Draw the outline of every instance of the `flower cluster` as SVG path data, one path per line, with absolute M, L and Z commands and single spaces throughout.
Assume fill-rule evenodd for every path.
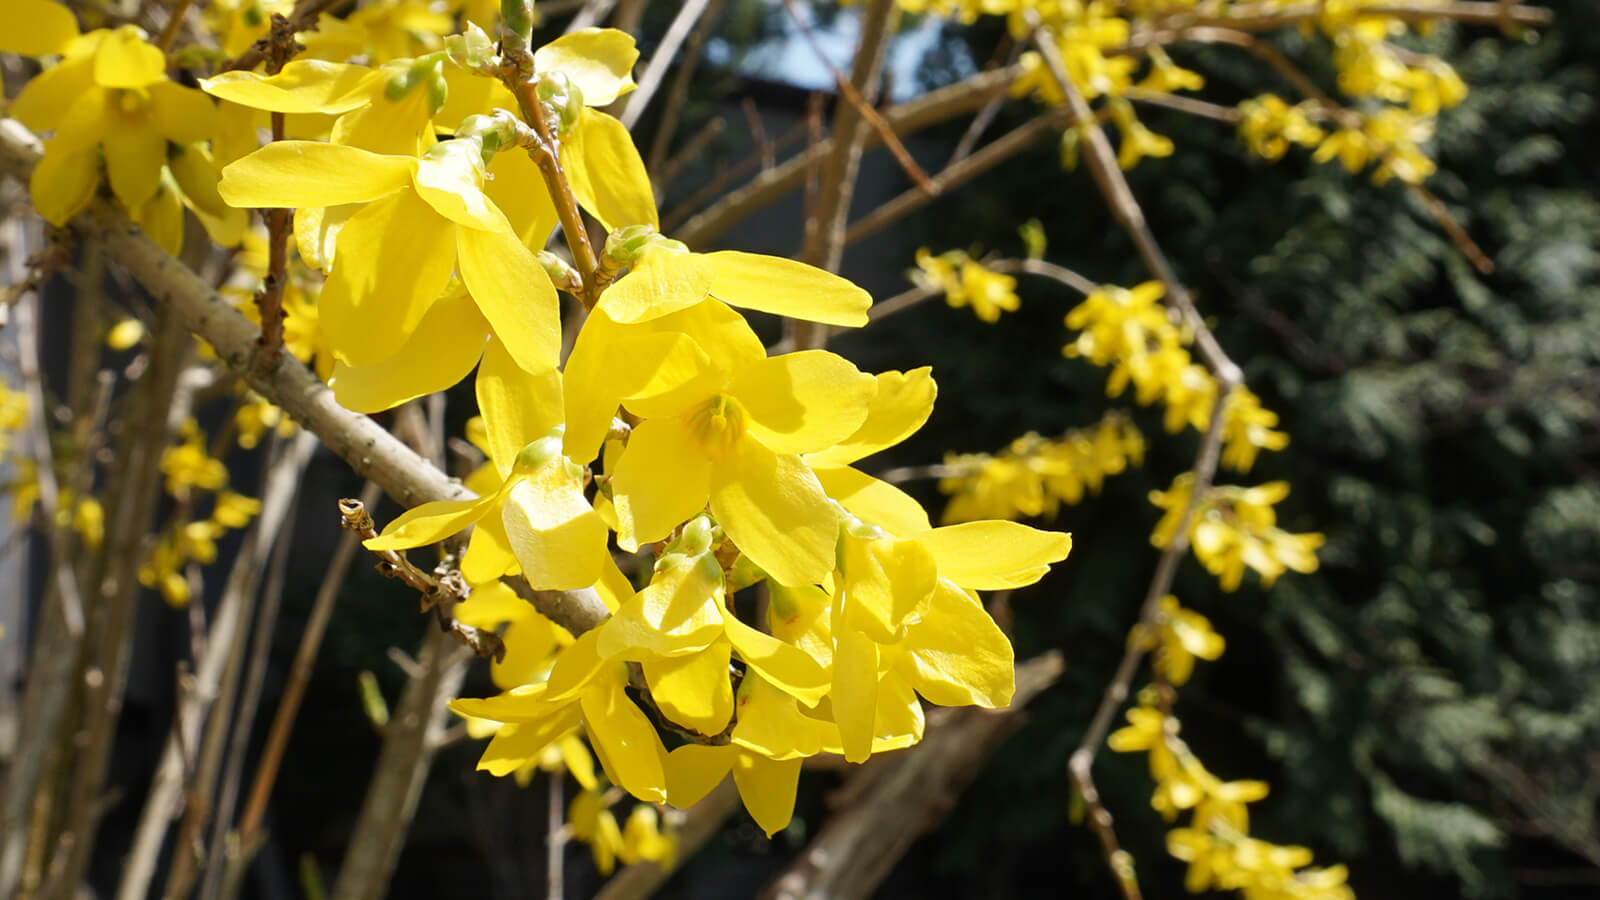
M 915 255 L 918 269 L 909 271 L 908 276 L 920 286 L 941 290 L 951 308 L 970 307 L 980 320 L 990 323 L 997 322 L 1002 312 L 1016 311 L 1021 301 L 1015 292 L 1016 281 L 1014 277 L 992 271 L 963 251 L 954 249 L 934 257 L 926 248 L 920 248 Z
M 1150 772 L 1156 784 L 1150 805 L 1169 823 L 1189 812 L 1189 822 L 1168 832 L 1167 852 L 1188 864 L 1185 887 L 1196 894 L 1210 889 L 1237 890 L 1253 900 L 1353 900 L 1354 894 L 1346 884 L 1347 869 L 1342 865 L 1311 869 L 1312 852 L 1304 847 L 1276 845 L 1250 836 L 1248 804 L 1265 798 L 1269 785 L 1258 780 L 1224 781 L 1209 771 L 1179 736 L 1179 722 L 1171 712 L 1173 687 L 1187 682 L 1196 658 L 1215 660 L 1225 647 L 1204 616 L 1184 608 L 1171 596 L 1164 598 L 1156 625 L 1149 632 L 1136 625 L 1129 641 L 1155 652 L 1155 669 L 1165 683 L 1140 691 L 1140 705 L 1126 712 L 1128 724 L 1110 735 L 1106 744 L 1116 752 L 1147 752 Z
M 851 465 L 906 438 L 929 416 L 936 389 L 927 369 L 869 375 L 835 354 L 814 349 L 770 357 L 738 307 L 845 327 L 865 325 L 870 296 L 844 279 L 795 262 L 731 251 L 697 254 L 659 234 L 652 190 L 627 130 L 599 109 L 632 88 L 633 39 L 609 28 L 573 32 L 517 61 L 472 28 L 417 57 L 371 66 L 316 59 L 293 60 L 274 76 L 234 71 L 201 82 L 208 93 L 241 109 L 330 119 L 324 141 L 311 129 L 240 155 L 223 170 L 218 194 L 233 207 L 292 208 L 302 293 L 316 295 L 314 345 L 333 360 L 326 377 L 343 405 L 370 413 L 452 386 L 473 372 L 481 422 L 472 432 L 488 461 L 466 480 L 476 499 L 424 504 L 394 519 L 367 547 L 395 551 L 436 543 L 471 528 L 458 568 L 474 595 L 457 609 L 464 624 L 505 628 L 506 657 L 493 668 L 500 696 L 458 700 L 454 708 L 494 732 L 479 766 L 497 774 L 527 773 L 584 733 L 607 780 L 647 804 L 691 805 L 730 772 L 755 820 L 770 834 L 789 821 L 802 759 L 826 751 L 854 760 L 917 742 L 924 728 L 921 701 L 1001 707 L 1012 695 L 1012 648 L 980 604 L 975 591 L 1030 585 L 1069 553 L 1070 538 L 1003 521 L 934 528 L 914 500 Z M 628 858 L 666 852 L 645 805 L 620 830 L 610 812 L 580 797 L 572 823 L 598 853 Z M 564 633 L 502 587 L 502 577 L 520 576 L 535 590 L 595 589 L 612 615 L 581 636 Z M 612 232 L 596 270 L 583 274 L 540 251 L 559 219 L 558 205 L 574 202 Z M 558 288 L 593 305 L 563 365 Z M 612 552 L 647 553 L 640 587 L 623 577 Z M 742 602 L 748 587 L 767 597 L 759 609 Z M 668 751 L 661 729 L 688 741 Z
M 1174 433 L 1187 426 L 1203 432 L 1208 428 L 1217 397 L 1217 382 L 1206 368 L 1193 360 L 1186 345 L 1190 338 L 1161 300 L 1166 290 L 1160 282 L 1147 282 L 1130 289 L 1107 285 L 1095 291 L 1066 315 L 1066 325 L 1080 332 L 1063 350 L 1064 355 L 1109 368 L 1107 395 L 1118 398 L 1131 384 L 1137 402 L 1144 407 L 1159 402 L 1166 407 L 1165 428 Z M 1288 435 L 1276 429 L 1278 416 L 1260 405 L 1259 398 L 1242 385 L 1229 395 L 1223 408 L 1225 448 L 1224 463 L 1241 472 L 1251 469 L 1259 450 L 1278 450 L 1288 445 Z
M 181 607 L 188 603 L 197 574 L 190 571 L 190 565 L 206 566 L 217 558 L 216 542 L 229 531 L 244 528 L 260 510 L 260 501 L 228 490 L 229 473 L 223 462 L 213 457 L 205 444 L 205 435 L 196 422 L 190 418 L 180 428 L 180 442 L 165 449 L 160 462 L 166 491 L 177 503 L 174 519 L 140 564 L 137 573 L 141 585 L 159 590 L 170 606 Z M 207 518 L 190 520 L 189 515 L 201 493 L 213 494 L 212 511 Z
M 1224 590 L 1232 592 L 1240 586 L 1245 568 L 1255 570 L 1264 586 L 1269 587 L 1286 571 L 1309 573 L 1317 569 L 1316 551 L 1325 541 L 1321 533 L 1292 533 L 1277 527 L 1274 506 L 1288 495 L 1289 484 L 1279 481 L 1252 487 L 1214 486 L 1196 501 L 1189 528 L 1189 539 L 1199 561 L 1220 580 Z M 1192 474 L 1180 474 L 1167 491 L 1151 491 L 1150 501 L 1164 512 L 1151 537 L 1152 546 L 1165 547 L 1172 543 L 1192 493 Z
M 1113 411 L 1092 427 L 1072 430 L 1056 438 L 1045 438 L 1032 431 L 1014 440 L 1009 447 L 996 454 L 947 454 L 938 488 L 951 497 L 942 515 L 945 523 L 987 518 L 1054 518 L 1062 504 L 1077 505 L 1087 493 L 1097 493 L 1106 478 L 1143 463 L 1144 438 L 1128 417 Z

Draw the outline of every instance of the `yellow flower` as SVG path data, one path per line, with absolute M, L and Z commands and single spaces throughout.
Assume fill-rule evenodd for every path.
M 185 421 L 180 430 L 183 442 L 164 451 L 159 466 L 166 477 L 166 491 L 174 497 L 185 497 L 193 487 L 209 491 L 219 490 L 227 484 L 228 474 L 223 462 L 210 457 L 204 442 L 204 436 L 193 418 Z
M 492 345 L 478 383 L 492 461 L 503 480 L 496 490 L 471 500 L 437 501 L 415 507 L 390 522 L 379 536 L 364 543 L 371 550 L 400 550 L 434 543 L 478 523 L 467 554 L 482 557 L 462 564 L 469 582 L 490 581 L 511 567 L 510 555 L 534 589 L 565 590 L 592 586 L 601 576 L 607 559 L 607 527 L 584 497 L 582 468 L 561 454 L 559 373 L 531 376 L 517 368 L 497 343 Z
M 339 360 L 353 366 L 376 364 L 397 355 L 457 273 L 489 327 L 501 341 L 520 367 L 535 374 L 555 368 L 560 346 L 558 299 L 547 275 L 498 207 L 483 194 L 484 168 L 480 141 L 460 138 L 437 145 L 421 158 L 377 154 L 349 146 L 300 141 L 274 142 L 225 168 L 219 191 L 229 204 L 240 207 L 366 205 L 343 224 L 333 270 L 319 299 L 319 318 L 324 334 Z
M 797 585 L 819 583 L 832 570 L 838 520 L 818 481 L 800 454 L 827 448 L 853 433 L 865 419 L 876 382 L 840 357 L 821 351 L 805 351 L 769 358 L 745 321 L 717 300 L 704 300 L 691 307 L 632 326 L 613 323 L 604 300 L 585 324 L 567 366 L 568 452 L 575 460 L 592 458 L 618 400 L 643 421 L 634 427 L 610 480 L 618 521 L 618 542 L 626 551 L 662 538 L 709 505 L 716 520 L 742 552 L 779 582 Z
M 169 144 L 190 145 L 209 139 L 215 127 L 216 110 L 205 94 L 167 80 L 165 54 L 144 40 L 144 32 L 132 25 L 111 31 L 98 30 L 74 39 L 66 46 L 62 62 L 29 81 L 10 108 L 10 115 L 37 131 L 55 131 L 29 183 L 35 207 L 46 220 L 61 227 L 91 200 L 99 183 L 102 152 L 109 183 L 119 202 L 135 216 L 162 190 L 163 172 L 169 160 Z
M 28 56 L 42 56 L 60 53 L 79 35 L 76 21 L 69 9 L 50 0 L 9 0 L 5 26 L 0 32 L 0 51 Z

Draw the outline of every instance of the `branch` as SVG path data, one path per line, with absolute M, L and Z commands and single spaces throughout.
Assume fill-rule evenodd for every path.
M 763 893 L 765 900 L 786 900 L 815 897 L 868 897 L 919 836 L 939 822 L 949 812 L 962 790 L 978 775 L 985 757 L 1022 723 L 1024 705 L 1057 680 L 1064 666 L 1060 653 L 1053 650 L 1016 667 L 1016 691 L 1009 707 L 997 710 L 970 708 L 939 710 L 931 718 L 923 740 L 911 748 L 883 758 L 883 764 L 860 769 L 842 792 L 857 798 L 853 805 L 832 815 L 805 851 Z M 859 780 L 868 780 L 864 789 L 858 789 Z
M 808 166 L 832 153 L 832 140 L 824 140 L 772 169 L 763 172 L 746 185 L 725 195 L 721 201 L 691 218 L 673 231 L 673 236 L 692 246 L 704 245 L 756 212 L 799 186 L 804 179 Z M 979 109 L 995 95 L 1004 93 L 1021 72 L 1020 65 L 985 72 L 884 111 L 883 117 L 889 128 L 898 136 L 914 132 Z M 876 131 L 868 131 L 865 147 L 875 146 L 882 141 Z
M 259 329 L 189 269 L 162 250 L 108 201 L 97 200 L 71 224 L 85 239 L 103 243 L 109 257 L 123 266 L 159 303 L 172 310 L 185 327 L 212 345 L 220 361 L 259 393 L 321 439 L 357 473 L 373 481 L 401 505 L 411 507 L 428 501 L 470 499 L 473 495 L 372 420 L 338 405 L 332 393 L 305 365 L 287 357 L 275 372 L 257 372 L 251 364 Z M 577 635 L 595 626 L 609 614 L 602 600 L 592 588 L 573 591 L 532 593 L 541 612 Z M 25 183 L 38 159 L 37 140 L 19 124 L 9 119 L 0 124 L 0 171 Z
M 700 17 L 708 10 L 711 0 L 687 0 L 683 4 L 662 38 L 635 90 L 624 96 L 625 106 L 619 118 L 625 127 L 630 131 L 642 116 L 654 94 L 659 87 L 669 66 Z
M 1217 381 L 1217 390 L 1208 427 L 1193 467 L 1193 485 L 1172 542 L 1164 549 L 1141 607 L 1138 627 L 1151 629 L 1159 615 L 1161 598 L 1169 592 L 1177 565 L 1188 546 L 1188 530 L 1199 501 L 1209 489 L 1220 459 L 1225 402 L 1242 380 L 1242 373 L 1222 350 L 1162 252 L 1115 159 L 1103 130 L 1091 114 L 1088 104 L 1067 71 L 1053 37 L 1039 26 L 1037 16 L 1029 11 L 1033 39 L 1085 135 L 1088 167 L 1111 212 L 1134 242 L 1144 263 L 1166 287 L 1167 297 L 1194 334 L 1197 347 Z M 1131 641 L 1080 744 L 1069 759 L 1069 769 L 1087 808 L 1090 822 L 1100 839 L 1108 863 L 1127 900 L 1139 900 L 1140 894 L 1129 857 L 1117 844 L 1111 815 L 1101 801 L 1092 777 L 1093 760 L 1106 737 L 1113 715 L 1125 700 L 1134 674 L 1145 652 L 1143 644 Z
M 348 1 L 349 0 L 299 0 L 286 18 L 291 34 L 316 29 L 317 21 L 321 14 Z M 220 67 L 219 71 L 249 70 L 268 59 L 273 36 L 269 33 L 238 57 Z

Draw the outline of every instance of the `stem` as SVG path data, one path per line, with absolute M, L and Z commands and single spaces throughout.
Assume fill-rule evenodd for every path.
M 192 0 L 174 0 L 168 19 L 154 45 L 164 53 L 169 51 L 174 43 L 188 9 L 191 5 Z
M 1069 75 L 1052 36 L 1039 25 L 1037 15 L 1028 11 L 1034 41 L 1086 137 L 1088 167 L 1108 207 L 1135 244 L 1146 265 L 1166 287 L 1168 300 L 1176 307 L 1195 335 L 1195 342 L 1217 382 L 1217 392 L 1208 426 L 1192 470 L 1193 486 L 1173 540 L 1163 551 L 1141 607 L 1138 628 L 1150 629 L 1159 615 L 1161 598 L 1168 593 L 1179 562 L 1188 546 L 1188 529 L 1199 502 L 1211 485 L 1220 457 L 1225 404 L 1230 393 L 1243 381 L 1239 368 L 1224 354 L 1161 250 L 1112 154 L 1108 140 L 1080 91 Z M 1130 643 L 1078 747 L 1069 759 L 1069 770 L 1088 810 L 1089 820 L 1101 842 L 1109 866 L 1127 900 L 1141 900 L 1130 857 L 1118 846 L 1111 815 L 1102 802 L 1092 778 L 1092 763 L 1107 734 L 1114 714 L 1126 698 L 1133 675 L 1146 652 L 1142 643 Z

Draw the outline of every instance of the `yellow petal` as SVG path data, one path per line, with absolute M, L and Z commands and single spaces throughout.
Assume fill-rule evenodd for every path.
M 851 762 L 864 762 L 870 755 L 875 722 L 878 688 L 878 646 L 866 636 L 851 628 L 839 628 L 834 635 L 836 639 L 833 684 L 830 696 L 834 718 L 839 727 L 844 757 Z
M 585 322 L 566 365 L 563 381 L 567 427 L 564 440 L 566 454 L 576 462 L 587 463 L 598 454 L 622 398 L 663 392 L 709 366 L 709 359 L 695 341 L 681 334 L 640 333 L 617 325 L 596 309 Z
M 517 109 L 517 103 L 513 95 L 497 79 L 482 76 L 451 65 L 445 65 L 443 73 L 448 90 L 445 104 L 433 114 L 433 127 L 440 132 L 452 133 L 465 117 L 476 114 L 491 114 L 496 108 Z M 527 153 L 508 153 L 501 155 L 527 157 Z
M 455 240 L 460 276 L 494 332 L 519 367 L 531 373 L 548 373 L 557 367 L 561 347 L 560 302 L 548 276 L 533 255 L 508 228 L 504 231 L 486 231 L 458 225 Z
M 618 544 L 631 553 L 641 544 L 663 539 L 673 529 L 698 513 L 705 507 L 711 490 L 712 466 L 692 434 L 681 422 L 670 420 L 647 420 L 634 428 L 613 478 L 613 497 L 619 521 Z
M 388 100 L 381 91 L 375 92 L 371 103 L 340 116 L 332 127 L 329 139 L 335 143 L 359 147 L 378 153 L 410 157 L 420 156 L 434 146 L 437 142 L 431 123 L 428 91 L 418 87 L 397 102 Z
M 743 316 L 718 300 L 708 298 L 697 304 L 650 321 L 647 327 L 658 332 L 687 334 L 698 344 L 718 371 L 731 375 L 767 357 L 764 345 Z
M 726 640 L 715 642 L 703 651 L 678 658 L 643 661 L 642 667 L 654 701 L 669 720 L 707 736 L 721 733 L 732 718 L 734 699 L 728 670 L 731 648 Z
M 716 600 L 716 593 L 722 590 L 721 566 L 709 554 L 664 564 L 667 568 L 645 589 L 630 597 L 602 627 L 603 633 L 597 645 L 599 655 L 639 661 L 683 656 L 703 650 L 721 637 L 725 618 Z
M 799 758 L 781 761 L 770 760 L 755 754 L 740 752 L 735 759 L 733 775 L 742 800 L 752 817 L 769 837 L 787 827 L 792 818 L 797 787 L 802 762 Z
M 510 224 L 499 210 L 488 202 L 482 191 L 484 171 L 481 155 L 471 141 L 449 141 L 434 147 L 418 164 L 415 183 L 419 195 L 442 216 L 467 227 L 495 231 L 511 231 Z
M 595 107 L 606 106 L 635 87 L 631 72 L 639 56 L 633 37 L 622 31 L 610 28 L 585 28 L 564 35 L 536 50 L 534 56 L 535 69 L 538 73 L 561 72 L 579 88 L 587 105 Z
M 814 706 L 828 691 L 830 686 L 828 673 L 813 658 L 797 647 L 752 627 L 731 616 L 725 616 L 723 622 L 728 639 L 749 668 L 757 672 L 771 685 L 809 706 Z
M 326 207 L 303 207 L 295 210 L 293 224 L 296 246 L 302 259 L 308 264 L 326 273 L 331 272 L 333 260 L 336 254 L 338 234 L 348 220 L 364 207 L 360 202 Z
M 373 201 L 410 185 L 415 159 L 381 155 L 349 146 L 305 141 L 281 141 L 271 143 L 226 167 L 218 191 L 230 205 L 242 207 L 321 207 Z
M 601 657 L 598 652 L 601 628 L 595 628 L 578 636 L 575 642 L 563 649 L 552 666 L 549 677 L 544 684 L 546 698 L 553 703 L 572 699 L 602 675 L 611 662 Z
M 234 211 L 223 202 L 217 190 L 220 174 L 203 148 L 196 146 L 175 146 L 167 159 L 168 167 L 189 202 L 199 209 L 213 216 L 221 217 Z
M 131 218 L 159 245 L 170 254 L 175 255 L 181 250 L 183 238 L 183 207 L 175 190 L 167 185 L 158 185 L 158 191 L 131 212 Z
M 60 53 L 68 42 L 79 35 L 76 21 L 69 9 L 48 0 L 8 0 L 7 27 L 0 34 L 0 51 L 29 56 L 39 56 Z
M 1014 659 L 1012 645 L 978 601 L 947 582 L 941 582 L 920 621 L 909 628 L 905 641 L 907 652 L 900 660 L 918 693 L 931 702 L 944 706 L 978 705 L 987 708 L 1001 708 L 1010 702 L 1014 688 Z
M 930 549 L 938 562 L 940 576 L 966 588 L 985 590 L 1009 589 L 1032 584 L 1045 574 L 1049 564 L 1065 559 L 1071 550 L 1071 536 L 1063 533 L 1042 531 L 1010 521 L 986 520 L 938 528 L 917 536 L 917 540 Z
M 918 534 L 931 528 L 926 512 L 916 500 L 894 486 L 849 467 L 833 468 L 816 467 L 814 472 L 829 496 L 838 501 L 851 513 L 866 522 L 886 529 L 892 533 L 900 535 Z
M 671 751 L 667 758 L 666 771 L 668 783 L 667 802 L 680 809 L 687 809 L 700 801 L 727 776 L 738 751 L 730 746 L 713 746 L 698 744 L 685 744 Z
M 528 444 L 546 436 L 563 422 L 563 407 L 561 373 L 553 369 L 540 375 L 530 374 L 517 365 L 499 339 L 491 339 L 478 372 L 475 389 L 479 410 L 484 419 L 487 450 L 502 478 L 509 476 L 517 454 Z
M 297 59 L 286 63 L 278 74 L 269 76 L 247 71 L 229 71 L 199 82 L 207 94 L 251 108 L 284 113 L 344 113 L 371 102 L 376 82 L 384 74 L 367 67 L 307 59 Z
M 600 576 L 602 555 L 606 554 L 609 531 L 585 499 L 578 481 L 568 475 L 564 458 L 552 458 L 529 478 L 516 480 L 505 498 L 503 522 L 508 540 L 528 582 L 535 590 L 571 590 L 591 586 Z
M 115 29 L 104 36 L 96 52 L 94 73 L 96 82 L 104 88 L 138 89 L 157 81 L 165 80 L 166 58 L 160 49 L 145 41 L 141 29 L 128 25 Z
M 461 571 L 468 584 L 476 586 L 496 581 L 502 576 L 520 571 L 500 517 L 489 515 L 479 520 L 473 531 L 461 563 Z
M 536 722 L 501 726 L 480 758 L 477 769 L 498 776 L 508 775 L 539 759 L 545 748 L 579 723 L 580 712 L 576 703 L 557 710 L 549 718 Z
M 598 219 L 608 231 L 628 225 L 643 224 L 659 227 L 652 186 L 642 161 L 627 129 L 616 119 L 596 110 L 585 109 L 577 126 L 561 147 L 561 158 L 573 193 L 583 207 Z
M 837 355 L 821 350 L 807 350 L 762 360 L 741 370 L 728 388 L 746 409 L 748 432 L 768 448 L 779 453 L 803 453 L 827 448 L 855 432 L 866 419 L 869 404 L 876 390 L 876 380 Z
M 46 142 L 44 155 L 30 176 L 30 193 L 34 207 L 46 221 L 58 227 L 64 227 L 71 218 L 92 200 L 100 180 L 100 166 L 99 155 L 94 145 L 76 147 L 58 138 Z
M 865 423 L 853 434 L 836 446 L 807 455 L 807 461 L 815 467 L 847 465 L 867 456 L 900 443 L 922 426 L 931 413 L 936 395 L 936 387 L 929 367 L 923 367 L 904 373 L 891 371 L 876 375 L 877 389 L 873 396 Z
M 652 248 L 627 273 L 602 292 L 598 307 L 610 318 L 617 323 L 633 323 L 650 320 L 698 304 L 708 296 L 711 280 L 701 263 L 701 255 L 664 248 Z
M 738 721 L 730 736 L 735 744 L 774 760 L 809 757 L 818 753 L 822 747 L 825 724 L 801 714 L 794 698 L 770 683 L 758 673 L 747 672 L 740 684 L 737 706 Z
M 98 95 L 105 90 L 95 85 L 93 57 L 87 56 L 74 59 L 69 58 L 41 72 L 25 83 L 9 107 L 7 113 L 38 133 L 56 129 L 77 103 L 85 99 L 91 91 Z M 104 100 L 95 99 L 96 108 Z
M 353 366 L 338 361 L 329 382 L 340 404 L 357 412 L 372 413 L 392 408 L 417 397 L 448 389 L 466 377 L 483 354 L 489 326 L 463 290 L 448 293 L 430 306 L 414 331 L 392 357 L 369 365 Z
M 522 242 L 531 247 L 543 247 L 558 223 L 558 215 L 537 165 L 527 153 L 518 151 L 497 153 L 488 167 L 484 192 L 492 203 L 501 210 Z
M 736 251 L 719 251 L 703 256 L 706 268 L 712 277 L 711 294 L 732 305 L 789 317 L 857 328 L 867 323 L 867 311 L 872 302 L 869 294 L 846 279 L 815 267 L 784 258 Z
M 144 121 L 125 121 L 113 138 L 103 143 L 108 179 L 119 201 L 129 209 L 138 207 L 153 196 L 160 184 L 161 171 L 166 161 L 167 141 Z
M 775 454 L 754 440 L 744 439 L 712 469 L 710 506 L 722 528 L 746 556 L 778 582 L 791 585 L 820 583 L 833 570 L 838 527 L 836 515 L 810 468 L 795 455 Z
M 148 86 L 150 118 L 156 130 L 169 140 L 184 144 L 197 143 L 211 138 L 217 130 L 220 118 L 216 105 L 201 91 L 166 81 L 161 81 Z
M 887 537 L 870 540 L 848 535 L 843 539 L 845 610 L 850 627 L 861 631 L 881 645 L 899 641 L 908 618 L 929 600 L 938 581 L 937 565 L 932 554 L 918 542 Z
M 388 523 L 379 536 L 367 540 L 362 544 L 370 550 L 394 550 L 407 549 L 435 543 L 463 530 L 487 513 L 496 503 L 498 498 L 491 495 L 467 500 L 435 501 L 412 508 Z
M 451 232 L 458 228 L 438 216 L 408 189 L 372 203 L 351 218 L 341 230 L 334 271 L 325 284 L 318 306 L 324 336 L 337 357 L 352 365 L 369 365 L 393 357 L 413 333 L 426 312 L 445 290 L 456 261 L 456 243 Z
M 652 802 L 663 802 L 666 797 L 665 752 L 654 726 L 626 695 L 619 681 L 613 685 L 595 686 L 584 692 L 581 701 L 588 737 L 607 774 L 612 781 L 637 798 Z

